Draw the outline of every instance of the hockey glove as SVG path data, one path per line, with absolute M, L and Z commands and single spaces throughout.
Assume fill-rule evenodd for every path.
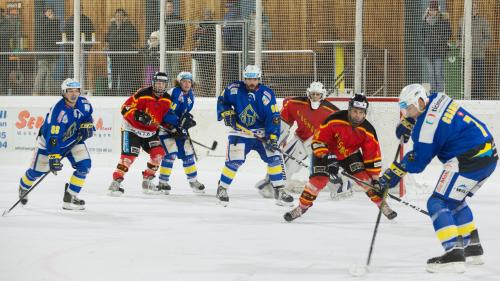
M 398 125 L 396 129 L 396 135 L 399 140 L 402 136 L 403 138 L 404 143 L 407 143 L 411 135 L 411 132 L 415 124 L 415 119 L 411 118 L 403 118 Z
M 234 129 L 236 128 L 236 113 L 234 110 L 230 109 L 231 110 L 228 110 L 221 112 L 221 116 L 224 120 L 225 125 Z
M 384 193 L 385 189 L 383 188 L 378 180 L 372 180 L 371 186 L 372 184 L 373 188 L 371 190 L 370 188 L 372 194 L 377 196 L 381 198 L 384 198 Z M 369 191 L 368 193 L 370 193 Z
M 324 157 L 327 157 L 327 170 L 330 175 L 337 175 L 339 171 L 340 163 L 335 154 L 328 154 L 328 155 Z
M 266 149 L 272 152 L 278 151 L 279 149 L 278 143 L 278 139 L 276 135 L 274 134 L 270 134 L 264 145 Z
M 134 119 L 139 122 L 147 126 L 151 125 L 152 121 L 152 120 L 151 116 L 144 112 L 139 110 L 136 110 L 134 113 Z
M 57 174 L 57 172 L 62 170 L 63 164 L 62 166 L 61 160 L 62 158 L 60 154 L 50 154 L 48 155 L 49 161 L 49 167 L 51 172 L 55 174 Z
M 187 130 L 197 125 L 196 124 L 196 123 L 194 119 L 193 120 L 193 115 L 189 113 L 185 113 L 183 117 L 179 123 L 179 127 L 185 130 Z
M 92 122 L 87 122 L 80 124 L 79 133 L 79 137 L 80 141 L 84 141 L 93 136 L 93 133 L 95 129 Z
M 383 188 L 392 188 L 396 186 L 404 175 L 407 173 L 405 169 L 401 164 L 397 162 L 393 162 L 390 167 L 391 168 L 386 169 L 384 173 L 379 179 L 380 186 Z

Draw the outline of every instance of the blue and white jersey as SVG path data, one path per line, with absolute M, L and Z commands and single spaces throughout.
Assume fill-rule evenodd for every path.
M 429 98 L 429 102 L 425 110 L 417 119 L 411 136 L 414 143 L 413 150 L 406 154 L 402 162 L 409 173 L 420 173 L 436 155 L 443 164 L 455 157 L 459 158 L 467 152 L 473 151 L 474 148 L 481 147 L 472 155 L 466 155 L 470 158 L 479 157 L 487 157 L 491 158 L 494 151 L 494 145 L 492 141 L 482 147 L 480 146 L 492 140 L 492 136 L 486 125 L 469 113 L 456 102 L 447 95 L 440 93 L 432 93 Z
M 40 148 L 46 149 L 49 154 L 63 154 L 65 149 L 73 144 L 77 140 L 80 124 L 89 122 L 93 123 L 92 112 L 93 114 L 93 109 L 89 101 L 84 97 L 79 96 L 74 107 L 68 106 L 63 98 L 55 104 L 47 115 L 41 128 L 40 127 L 39 144 Z
M 266 137 L 273 134 L 279 137 L 280 131 L 280 116 L 276 101 L 275 95 L 273 91 L 265 85 L 258 84 L 256 92 L 248 91 L 243 81 L 237 81 L 227 86 L 218 98 L 217 103 L 217 117 L 218 121 L 222 120 L 221 112 L 232 109 L 236 112 L 236 121 L 242 126 Z M 250 137 L 238 131 L 231 131 L 229 135 L 239 135 L 245 137 Z
M 187 92 L 183 92 L 180 87 L 176 87 L 169 90 L 169 92 L 172 101 L 171 110 L 164 118 L 164 122 L 172 125 L 177 126 L 179 121 L 185 113 L 189 113 L 192 109 L 194 105 L 194 94 L 192 88 Z M 171 114 L 176 116 L 169 115 Z

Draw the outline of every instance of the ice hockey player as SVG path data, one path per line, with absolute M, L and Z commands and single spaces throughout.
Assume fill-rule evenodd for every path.
M 216 196 L 222 206 L 227 206 L 229 199 L 227 191 L 239 167 L 244 163 L 246 156 L 251 150 L 255 150 L 268 166 L 267 171 L 274 189 L 274 196 L 278 205 L 288 205 L 293 204 L 293 197 L 285 191 L 281 163 L 281 154 L 278 147 L 278 140 L 280 132 L 280 120 L 279 111 L 277 107 L 274 92 L 268 87 L 260 83 L 261 77 L 261 69 L 255 65 L 248 65 L 245 69 L 243 75 L 244 81 L 237 81 L 228 85 L 217 99 L 217 121 L 224 120 L 225 125 L 233 129 L 229 132 L 227 153 L 225 165 L 222 171 Z M 253 136 L 247 133 L 252 132 Z
M 330 115 L 339 110 L 337 107 L 325 99 L 327 92 L 321 82 L 312 82 L 306 92 L 307 96 L 287 98 L 283 101 L 283 106 L 280 114 L 281 118 L 281 130 L 278 142 L 280 146 L 286 154 L 292 156 L 300 161 L 304 162 L 312 152 L 311 146 L 312 137 L 324 120 Z M 349 181 L 343 181 L 343 187 L 339 182 L 337 177 L 332 177 L 327 185 L 330 190 L 331 199 L 339 200 L 352 195 L 352 191 Z M 294 187 L 291 183 L 292 176 L 301 170 L 301 165 L 296 161 L 284 155 L 285 171 L 288 189 L 294 191 Z M 268 198 L 272 197 L 272 187 L 266 174 L 266 178 L 258 182 L 256 186 L 263 197 Z M 287 141 L 291 128 L 295 123 L 298 125 L 292 138 Z M 303 191 L 304 183 L 297 192 L 300 193 Z
M 447 271 L 464 272 L 466 257 L 474 264 L 482 264 L 481 257 L 483 252 L 471 210 L 465 199 L 474 195 L 496 168 L 498 158 L 497 151 L 491 134 L 485 124 L 476 118 L 448 96 L 441 93 L 431 93 L 429 97 L 426 90 L 421 84 L 411 84 L 402 89 L 399 99 L 399 104 L 405 117 L 396 130 L 398 138 L 402 136 L 407 140 L 410 136 L 414 144 L 412 150 L 408 152 L 400 163 L 395 162 L 384 173 L 380 179 L 380 185 L 394 187 L 406 173 L 421 173 L 436 155 L 443 164 L 443 170 L 434 190 L 427 202 L 427 207 L 437 236 L 445 251 L 444 255 L 428 259 L 426 269 L 430 272 L 440 272 Z
M 159 136 L 164 150 L 166 154 L 161 163 L 158 189 L 165 194 L 169 194 L 171 189 L 169 184 L 169 180 L 175 159 L 178 158 L 182 160 L 184 169 L 186 175 L 190 186 L 195 193 L 204 193 L 205 186 L 197 180 L 197 169 L 195 164 L 194 149 L 189 139 L 188 130 L 196 125 L 193 115 L 189 112 L 193 109 L 194 103 L 194 93 L 192 87 L 194 82 L 191 72 L 180 72 L 175 81 L 175 87 L 169 90 L 172 101 L 171 110 L 164 119 L 164 125 L 160 127 Z
M 348 110 L 341 110 L 329 116 L 320 127 L 318 132 L 314 136 L 312 143 L 312 167 L 310 177 L 299 200 L 299 205 L 284 215 L 285 221 L 291 221 L 299 217 L 309 209 L 320 192 L 326 185 L 330 177 L 338 177 L 339 166 L 346 172 L 363 181 L 368 181 L 378 189 L 361 186 L 369 197 L 381 210 L 384 215 L 392 221 L 398 214 L 390 209 L 381 191 L 378 180 L 381 169 L 381 152 L 375 129 L 366 118 L 369 102 L 363 94 L 356 94 L 349 102 Z
M 51 172 L 55 174 L 63 169 L 61 161 L 63 157 L 67 157 L 75 171 L 73 173 L 68 183 L 66 183 L 63 199 L 63 209 L 70 210 L 85 210 L 85 202 L 77 197 L 83 186 L 87 175 L 91 167 L 91 160 L 85 142 L 89 138 L 93 136 L 94 128 L 92 115 L 93 109 L 89 101 L 84 97 L 80 96 L 81 85 L 76 79 L 68 78 L 61 84 L 62 96 L 63 98 L 54 105 L 46 116 L 43 124 L 40 129 L 32 163 L 30 168 L 28 169 L 20 180 L 19 193 L 20 198 L 30 189 L 36 179 L 46 173 Z M 20 201 L 23 205 L 27 204 L 29 198 L 25 197 Z
M 121 142 L 121 155 L 117 167 L 112 176 L 113 180 L 109 187 L 109 195 L 114 196 L 123 196 L 124 190 L 121 184 L 125 175 L 136 158 L 139 154 L 141 148 L 150 155 L 150 159 L 147 164 L 147 168 L 142 173 L 143 177 L 142 188 L 143 192 L 147 194 L 158 194 L 160 193 L 156 186 L 152 181 L 165 153 L 160 142 L 157 131 L 165 115 L 169 112 L 172 102 L 169 95 L 166 90 L 168 82 L 168 78 L 166 74 L 162 72 L 156 72 L 153 78 L 152 86 L 140 89 L 126 100 L 120 109 L 123 116 Z

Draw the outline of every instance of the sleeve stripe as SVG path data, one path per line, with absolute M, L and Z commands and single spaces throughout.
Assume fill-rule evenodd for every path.
M 363 162 L 366 163 L 373 163 L 379 161 L 381 161 L 381 157 L 376 157 L 376 158 L 364 160 Z
M 320 128 L 324 128 L 330 125 L 331 124 L 338 124 L 349 125 L 350 127 L 350 123 L 346 121 L 340 120 L 331 120 L 329 121 L 325 124 L 320 125 Z
M 361 127 L 357 127 L 357 129 L 362 130 L 364 133 L 365 131 L 365 134 L 369 136 L 378 144 L 380 143 L 378 141 L 373 134 L 369 132 L 365 129 Z

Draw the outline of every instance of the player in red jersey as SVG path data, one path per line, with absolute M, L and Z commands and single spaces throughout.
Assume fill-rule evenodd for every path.
M 162 72 L 157 72 L 154 76 L 152 86 L 140 89 L 125 101 L 121 109 L 123 117 L 121 145 L 121 156 L 116 169 L 113 174 L 113 180 L 109 188 L 109 195 L 114 196 L 121 196 L 124 192 L 121 183 L 129 168 L 139 154 L 141 148 L 150 155 L 150 159 L 147 164 L 147 168 L 142 172 L 143 176 L 143 180 L 142 187 L 144 192 L 151 194 L 159 193 L 152 181 L 157 170 L 165 153 L 161 145 L 157 132 L 158 128 L 166 114 L 169 112 L 172 102 L 167 91 L 168 78 L 166 74 Z
M 339 111 L 327 118 L 320 127 L 314 136 L 312 143 L 313 156 L 311 174 L 309 180 L 301 194 L 299 206 L 283 215 L 286 221 L 291 221 L 299 217 L 311 207 L 318 194 L 326 185 L 332 176 L 337 176 L 340 167 L 348 173 L 361 180 L 370 182 L 374 187 L 380 187 L 378 180 L 381 169 L 381 152 L 375 129 L 366 118 L 368 106 L 368 99 L 363 95 L 357 94 L 350 100 L 348 110 Z M 395 218 L 397 213 L 391 210 L 380 191 L 362 186 L 371 200 L 381 209 L 383 214 L 389 219 Z
M 312 152 L 310 145 L 314 134 L 319 128 L 323 121 L 329 116 L 339 110 L 336 106 L 325 100 L 327 91 L 321 82 L 312 82 L 307 90 L 307 97 L 300 97 L 286 98 L 283 102 L 283 106 L 280 114 L 281 118 L 281 132 L 279 142 L 284 152 L 288 155 L 292 156 L 300 161 L 305 161 Z M 291 183 L 291 179 L 293 175 L 300 171 L 301 166 L 297 161 L 284 156 L 285 172 L 286 179 L 288 179 L 287 187 L 293 191 L 294 187 Z M 328 184 L 331 191 L 331 195 L 332 199 L 338 199 L 348 196 L 352 190 L 347 190 L 349 182 L 345 181 L 344 187 L 337 180 L 337 176 L 332 182 Z M 261 195 L 267 198 L 271 198 L 273 194 L 273 190 L 268 177 L 257 183 L 256 187 Z M 292 138 L 287 142 L 290 131 L 295 122 L 298 125 Z M 301 184 L 297 193 L 302 192 L 304 184 Z

